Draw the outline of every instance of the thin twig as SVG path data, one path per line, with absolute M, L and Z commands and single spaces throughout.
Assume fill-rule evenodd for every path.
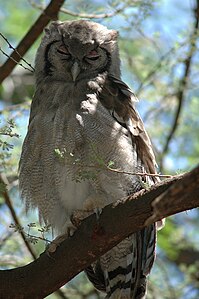
M 125 9 L 124 8 L 116 9 L 112 12 L 111 13 L 95 14 L 76 13 L 71 11 L 64 8 L 62 8 L 59 10 L 63 13 L 73 16 L 82 18 L 95 19 L 99 19 L 108 18 L 112 17 L 121 12 Z
M 65 8 L 60 8 L 60 12 L 67 14 L 71 16 L 82 18 L 93 19 L 100 19 L 112 17 L 121 12 L 126 8 L 124 6 L 123 8 L 119 8 L 114 10 L 113 12 L 109 13 L 96 14 L 92 14 L 80 13 L 74 12 Z M 27 1 L 34 7 L 40 10 L 43 10 L 45 6 L 37 4 L 33 1 L 29 0 Z
M 1 132 L 0 130 L 0 135 L 3 136 L 15 137 L 19 138 L 19 134 L 15 133 L 11 133 Z
M 2 194 L 7 205 L 9 209 L 13 219 L 17 227 L 22 227 L 18 218 L 12 205 L 12 203 L 8 193 L 7 190 L 4 190 L 2 193 Z M 27 241 L 27 237 L 25 232 L 22 230 L 20 230 L 20 233 L 25 245 L 27 248 L 33 259 L 36 260 L 37 257 L 31 246 Z M 9 184 L 5 176 L 1 174 L 0 175 L 0 183 L 1 183 L 6 186 L 8 184 Z M 55 292 L 56 293 L 58 294 L 60 298 L 64 299 L 68 299 L 62 291 L 60 289 Z M 32 236 L 30 235 L 29 235 L 30 237 Z
M 158 53 L 159 54 L 161 54 L 161 49 L 157 42 L 152 38 L 146 34 L 144 32 L 142 29 L 143 28 L 139 26 L 135 26 L 135 30 L 137 30 L 137 31 L 140 35 L 141 37 L 147 41 L 149 41 L 156 50 Z
M 20 222 L 16 214 L 14 209 L 10 198 L 8 193 L 6 189 L 2 192 L 2 194 L 4 198 L 5 202 L 7 205 L 9 209 L 13 219 L 15 223 L 18 227 L 22 227 L 21 226 Z M 29 243 L 28 243 L 24 232 L 22 231 L 20 231 L 20 233 L 25 245 L 27 248 L 33 259 L 36 259 L 37 257 Z M 6 177 L 2 174 L 0 174 L 0 183 L 1 183 L 5 186 L 9 184 Z
M 184 64 L 185 68 L 184 73 L 179 83 L 178 92 L 177 90 L 176 97 L 178 101 L 178 104 L 175 112 L 172 126 L 165 143 L 162 153 L 161 165 L 160 165 L 162 170 L 163 163 L 163 159 L 167 152 L 168 152 L 170 143 L 176 131 L 179 124 L 179 121 L 184 101 L 185 97 L 185 94 L 188 82 L 189 75 L 190 73 L 192 60 L 196 50 L 196 43 L 198 35 L 197 33 L 199 28 L 199 0 L 196 0 L 196 6 L 194 10 L 195 16 L 195 22 L 194 26 L 193 31 L 190 38 L 190 49 L 187 56 L 184 60 Z
M 8 112 L 12 111 L 17 112 L 15 111 L 19 112 L 21 110 L 29 110 L 30 108 L 30 101 L 25 101 L 23 104 L 19 103 L 21 104 L 16 104 L 7 106 L 2 109 L 4 110 L 0 110 L 0 115 L 4 113 L 6 111 L 10 111 Z
M 0 48 L 1 53 L 9 59 L 10 59 L 16 64 L 17 64 L 22 67 L 26 70 L 27 70 L 33 73 L 34 71 L 26 67 L 21 63 L 20 63 L 16 60 L 8 55 L 7 53 L 3 51 L 1 47 Z
M 145 176 L 154 177 L 167 178 L 171 178 L 176 176 L 170 175 L 159 174 L 155 174 L 144 172 L 131 172 L 123 171 L 118 169 L 114 169 L 107 166 L 107 170 L 114 172 L 128 175 L 133 175 L 142 176 L 146 177 Z
M 74 155 L 71 153 L 69 153 L 71 160 L 70 162 L 67 162 L 67 157 L 66 158 L 67 152 L 65 148 L 62 152 L 58 149 L 55 150 L 55 155 L 62 160 L 66 159 L 64 162 L 67 166 L 67 164 L 70 166 L 77 166 L 78 169 L 79 167 L 80 173 L 81 176 L 81 170 L 85 170 L 87 168 L 93 168 L 99 170 L 103 170 L 126 175 L 131 175 L 142 176 L 147 177 L 145 176 L 152 177 L 169 178 L 176 177 L 172 175 L 159 174 L 157 173 L 140 172 L 131 172 L 115 168 L 110 167 L 113 165 L 114 165 L 114 161 L 110 161 L 111 163 L 112 164 L 109 163 L 107 164 L 103 161 L 98 162 L 98 158 L 101 160 L 96 153 L 96 160 L 93 161 L 93 164 L 88 164 L 80 163 L 82 162 L 78 159 L 75 159 Z M 73 159 L 74 157 L 74 161 Z
M 29 71 L 35 72 L 33 71 L 36 69 L 33 68 L 31 64 L 26 61 L 20 54 L 17 50 L 17 49 L 14 48 L 5 36 L 1 33 L 0 32 L 0 36 L 5 40 L 9 47 L 9 48 L 13 50 L 17 53 L 21 60 L 25 62 L 32 70 Z
M 10 239 L 10 237 L 12 237 L 14 232 L 10 231 L 9 231 L 7 235 L 5 237 L 1 238 L 0 243 L 0 251 L 2 246 L 3 248 L 3 246 L 8 239 Z
M 100 164 L 92 165 L 82 164 L 78 161 L 77 163 L 73 163 L 73 165 L 77 165 L 77 167 L 81 167 L 83 169 L 87 168 L 91 168 L 105 170 L 116 173 L 118 173 L 126 175 L 131 175 L 142 176 L 147 177 L 145 176 L 153 177 L 168 178 L 172 178 L 176 176 L 174 175 L 168 175 L 155 173 L 139 172 L 132 172 L 124 171 L 120 169 L 118 169 L 112 168 L 105 164 L 103 165 L 98 165 Z
M 161 56 L 159 60 L 156 64 L 146 76 L 139 85 L 137 90 L 135 91 L 136 95 L 139 95 L 144 86 L 147 87 L 145 86 L 149 85 L 154 75 L 157 74 L 157 70 L 161 68 L 164 63 L 165 65 L 170 56 L 176 49 L 176 47 L 174 46 Z M 184 42 L 180 44 L 179 48 L 183 47 L 186 43 L 187 42 Z
M 22 39 L 16 48 L 11 54 L 7 60 L 0 68 L 0 83 L 7 77 L 8 77 L 20 59 L 19 55 L 16 53 L 20 53 L 21 57 L 25 55 L 25 54 L 30 48 L 42 32 L 44 27 L 48 24 L 50 20 L 57 20 L 59 11 L 64 2 L 64 0 L 51 0 L 51 1 L 47 7 L 42 13 Z M 14 59 L 15 61 L 12 60 Z
M 162 273 L 163 277 L 163 279 L 166 285 L 167 285 L 167 289 L 170 294 L 170 298 L 175 299 L 177 299 L 175 290 L 173 286 L 171 285 L 170 280 L 170 276 L 169 276 L 167 268 L 165 266 L 166 262 L 166 260 L 164 264 L 162 261 L 163 260 L 159 260 L 161 259 L 157 257 L 156 259 L 156 263 L 159 264 L 159 267 Z
M 50 243 L 54 243 L 57 244 L 54 242 L 49 240 L 42 236 L 43 237 L 32 235 L 34 234 L 26 233 L 24 230 L 24 233 L 26 237 L 27 238 L 31 240 L 31 239 L 34 240 L 38 240 L 43 241 L 50 244 Z

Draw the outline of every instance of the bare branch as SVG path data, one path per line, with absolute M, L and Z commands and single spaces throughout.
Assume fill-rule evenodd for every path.
M 145 227 L 145 223 L 151 223 L 173 214 L 181 212 L 199 206 L 199 166 L 192 171 L 184 175 L 170 179 L 164 181 L 151 187 L 150 190 L 143 190 L 124 199 L 113 205 L 109 205 L 104 208 L 98 220 L 94 214 L 83 220 L 80 226 L 71 238 L 64 240 L 50 256 L 45 252 L 35 261 L 26 266 L 10 270 L 0 271 L 0 278 L 1 282 L 0 289 L 0 298 L 15 299 L 19 298 L 24 299 L 36 299 L 43 298 L 51 293 L 67 282 L 97 259 L 97 257 L 105 253 L 127 236 Z
M 149 177 L 153 177 L 166 178 L 170 178 L 175 176 L 170 175 L 160 174 L 156 174 L 144 172 L 131 172 L 123 171 L 119 169 L 117 169 L 111 168 L 107 166 L 107 170 L 109 170 L 109 171 L 118 173 L 130 175 L 134 175 L 146 177 L 148 176 Z
M 6 52 L 3 51 L 1 47 L 0 48 L 0 52 L 8 58 L 12 60 L 15 64 L 17 64 L 26 70 L 31 71 L 29 72 L 34 72 L 34 71 L 26 67 L 21 63 L 20 63 L 13 58 L 9 56 Z M 1 36 L 1 32 L 0 34 Z
M 84 18 L 91 19 L 99 19 L 108 18 L 112 17 L 121 12 L 125 9 L 124 8 L 116 9 L 112 12 L 110 13 L 96 14 L 92 14 L 76 13 L 71 11 L 64 8 L 60 8 L 62 9 L 60 11 L 64 13 L 72 16 Z
M 196 50 L 196 43 L 198 35 L 199 23 L 199 1 L 197 0 L 196 1 L 196 6 L 194 10 L 195 18 L 195 22 L 192 35 L 191 34 L 190 41 L 190 49 L 187 56 L 184 60 L 184 64 L 185 68 L 184 73 L 179 83 L 178 92 L 177 90 L 176 96 L 178 103 L 174 117 L 173 123 L 172 125 L 162 152 L 162 156 L 160 168 L 162 169 L 163 161 L 163 159 L 167 152 L 168 152 L 170 143 L 176 131 L 179 124 L 180 115 L 182 110 L 183 102 L 184 104 L 185 94 L 190 73 L 192 60 Z
M 139 95 L 142 89 L 150 84 L 153 79 L 154 75 L 156 75 L 158 70 L 161 69 L 162 65 L 167 63 L 167 62 L 169 59 L 171 54 L 176 50 L 175 46 L 174 46 L 161 56 L 157 63 L 152 68 L 146 76 L 139 85 L 136 91 L 135 92 L 137 96 Z M 185 43 L 183 43 L 179 46 L 183 47 Z
M 31 69 L 29 69 L 25 67 L 21 64 L 18 65 L 20 65 L 26 69 L 32 72 L 34 72 L 34 69 L 31 64 L 26 61 L 20 54 L 11 44 L 5 36 L 1 33 L 0 32 L 0 36 L 5 40 L 9 47 L 11 49 L 15 51 L 24 63 L 28 65 Z M 5 52 L 6 56 L 7 56 L 7 55 Z
M 169 293 L 170 298 L 175 299 L 177 299 L 175 291 L 175 289 L 172 284 L 171 285 L 170 278 L 171 278 L 168 272 L 168 271 L 167 267 L 166 267 L 164 262 L 158 258 L 157 259 L 157 264 L 159 264 L 159 267 L 162 273 L 162 275 L 164 282 L 167 286 L 167 289 Z
M 85 169 L 84 173 L 87 173 L 87 169 L 94 169 L 98 170 L 96 171 L 102 171 L 100 170 L 111 172 L 134 176 L 134 175 L 144 177 L 150 177 L 169 178 L 174 177 L 173 175 L 161 174 L 156 173 L 140 172 L 131 172 L 116 168 L 112 168 L 111 165 L 113 164 L 114 166 L 114 161 L 110 161 L 111 164 L 109 166 L 109 162 L 107 165 L 103 160 L 102 162 L 101 158 L 99 163 L 98 158 L 97 156 L 96 158 L 93 162 L 93 164 L 87 164 L 83 163 L 77 159 L 78 160 L 74 159 L 70 161 L 72 162 L 70 163 L 63 162 L 65 163 L 65 165 L 71 166 L 69 167 L 76 165 L 79 169 L 80 175 L 81 177 L 81 172 L 84 168 Z M 64 151 L 59 151 L 61 150 L 57 149 L 56 148 L 55 153 L 60 159 L 64 159 L 65 155 L 67 152 L 64 148 Z M 74 157 L 72 153 L 70 153 L 70 157 L 72 158 Z
M 4 198 L 5 202 L 7 205 L 9 209 L 13 219 L 15 223 L 18 227 L 21 227 L 21 224 L 17 216 L 13 207 L 12 202 L 7 191 L 8 190 L 4 190 L 4 192 L 2 192 L 2 194 Z M 37 257 L 34 251 L 28 241 L 27 242 L 27 237 L 24 231 L 22 230 L 20 230 L 20 233 L 25 245 L 27 248 L 33 259 L 36 260 Z M 6 186 L 7 185 L 9 184 L 6 178 L 6 177 L 1 174 L 0 175 L 0 183 Z M 63 299 L 67 299 L 67 298 L 61 290 L 56 290 L 56 292 L 59 296 L 59 297 Z M 0 297 L 1 299 L 1 294 Z
M 109 13 L 95 14 L 77 13 L 72 11 L 65 8 L 60 8 L 60 12 L 67 14 L 71 16 L 82 18 L 93 19 L 100 19 L 112 17 L 121 12 L 125 9 L 125 5 L 124 7 L 116 9 L 113 12 Z M 36 4 L 34 1 L 28 0 L 31 5 L 36 8 L 40 10 L 42 10 L 44 9 L 43 5 Z
M 42 33 L 44 27 L 48 24 L 50 20 L 56 20 L 61 6 L 63 5 L 64 1 L 65 0 L 51 0 L 51 1 L 47 7 L 42 13 L 20 42 L 19 44 L 7 60 L 0 68 L 0 83 L 8 76 L 9 76 L 12 71 L 16 65 L 20 60 L 20 57 L 23 57 L 25 54 L 33 44 L 41 33 Z
M 0 174 L 0 183 L 4 185 L 5 186 L 5 190 L 2 193 L 3 199 L 4 197 L 5 202 L 9 209 L 15 224 L 18 226 L 21 226 L 20 222 L 17 216 L 13 207 L 12 202 L 6 189 L 6 186 L 9 184 L 6 178 L 3 174 Z M 23 231 L 20 231 L 20 233 L 25 245 L 30 253 L 33 259 L 35 259 L 37 258 L 36 255 L 32 249 L 32 248 L 28 242 L 27 243 L 26 237 Z

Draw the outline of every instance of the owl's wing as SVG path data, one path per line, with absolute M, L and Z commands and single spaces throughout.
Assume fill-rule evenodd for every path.
M 121 298 L 144 299 L 146 295 L 146 290 L 147 276 L 151 269 L 154 261 L 156 240 L 156 224 L 153 224 L 133 234 L 124 240 L 115 247 L 100 258 L 99 261 L 89 267 L 86 271 L 88 277 L 96 288 L 107 292 L 107 298 Z M 132 144 L 136 144 L 136 150 L 143 166 L 144 171 L 155 174 L 156 172 L 156 163 L 155 158 L 150 140 L 143 123 L 139 115 L 134 106 L 137 98 L 128 86 L 121 80 L 109 74 L 99 94 L 99 98 L 104 107 L 108 109 L 114 119 L 127 129 L 132 139 Z M 151 183 L 158 181 L 157 177 L 152 177 Z
M 138 100 L 134 93 L 131 90 L 124 82 L 117 78 L 111 75 L 108 75 L 99 95 L 101 103 L 112 113 L 112 116 L 123 126 L 127 128 L 132 138 L 133 144 L 136 144 L 138 155 L 142 162 L 146 172 L 150 173 L 155 174 L 157 165 L 156 162 L 155 157 L 150 139 L 146 131 L 142 120 L 134 105 Z M 158 180 L 155 176 L 152 181 L 157 182 Z

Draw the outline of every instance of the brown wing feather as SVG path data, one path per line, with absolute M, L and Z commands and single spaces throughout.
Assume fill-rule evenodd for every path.
M 132 137 L 133 142 L 137 145 L 137 149 L 139 157 L 142 161 L 146 171 L 153 174 L 157 173 L 156 170 L 157 165 L 156 162 L 155 157 L 150 139 L 144 127 L 143 121 L 134 107 L 134 103 L 138 101 L 135 95 L 128 86 L 124 82 L 117 78 L 111 75 L 108 75 L 100 93 L 100 99 L 102 103 L 107 109 L 111 111 L 118 116 L 121 121 L 129 131 Z M 152 181 L 156 182 L 159 180 L 154 176 Z

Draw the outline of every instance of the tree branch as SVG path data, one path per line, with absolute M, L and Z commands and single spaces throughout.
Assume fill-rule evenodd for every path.
M 19 227 L 21 227 L 21 224 L 17 216 L 13 207 L 12 202 L 6 189 L 2 192 L 2 194 L 4 198 L 5 202 L 7 205 L 9 209 L 15 224 Z M 26 237 L 22 229 L 20 232 L 20 234 L 21 236 L 27 249 L 34 260 L 36 260 L 37 257 L 32 247 L 27 241 Z M 0 184 L 7 186 L 9 183 L 5 177 L 1 174 L 0 175 Z M 63 299 L 67 299 L 67 298 L 62 291 L 63 290 L 57 290 L 56 293 L 59 297 Z M 1 295 L 0 293 L 0 297 L 1 299 Z
M 113 10 L 113 12 L 108 13 L 94 14 L 80 13 L 69 10 L 65 8 L 61 8 L 60 11 L 61 12 L 67 14 L 71 16 L 82 18 L 95 19 L 99 19 L 108 18 L 112 17 L 121 12 L 126 8 L 125 4 L 122 8 L 117 8 Z M 36 4 L 34 1 L 28 0 L 31 5 L 36 8 L 40 10 L 42 10 L 44 9 L 43 5 Z
M 43 298 L 51 293 L 63 285 L 88 266 L 100 256 L 109 250 L 127 236 L 145 227 L 146 223 L 149 224 L 168 216 L 199 206 L 199 166 L 189 173 L 172 178 L 153 186 L 148 190 L 143 190 L 120 201 L 113 205 L 109 205 L 104 208 L 98 220 L 94 214 L 85 219 L 72 237 L 65 240 L 50 256 L 45 252 L 40 255 L 39 259 L 23 267 L 9 270 L 0 271 L 0 298 L 15 299 L 36 299 Z
M 14 209 L 10 198 L 8 193 L 6 189 L 2 192 L 2 195 L 7 206 L 9 210 L 14 222 L 17 226 L 21 227 L 20 221 L 19 220 L 16 214 Z M 36 255 L 33 250 L 31 246 L 27 241 L 25 235 L 23 231 L 20 231 L 20 234 L 24 242 L 24 243 L 33 259 L 36 259 Z M 1 173 L 0 176 L 0 184 L 2 184 L 6 187 L 9 184 L 6 178 Z
M 5 36 L 1 33 L 0 34 L 1 38 L 4 39 L 10 49 L 14 50 L 16 53 L 16 54 L 20 55 L 18 56 L 22 58 L 20 59 L 30 68 L 25 67 L 24 65 L 19 63 L 12 58 L 8 55 L 0 48 L 0 51 L 7 57 L 11 59 L 26 70 L 28 70 L 33 73 L 34 71 L 34 69 L 31 64 L 26 61 L 23 57 L 21 57 L 20 53 L 17 52 L 17 51 L 11 44 Z
M 42 13 L 33 25 L 20 42 L 16 49 L 12 52 L 10 56 L 7 60 L 0 68 L 0 84 L 7 77 L 8 77 L 14 68 L 20 60 L 25 54 L 33 44 L 42 32 L 44 27 L 48 24 L 50 20 L 56 20 L 61 6 L 63 5 L 64 1 L 65 0 L 51 0 L 51 1 L 47 7 Z
M 184 73 L 179 83 L 178 91 L 176 92 L 176 96 L 178 103 L 175 114 L 172 126 L 165 143 L 162 153 L 162 157 L 161 162 L 160 169 L 162 169 L 163 159 L 169 148 L 169 145 L 176 131 L 179 124 L 179 120 L 185 96 L 186 88 L 187 88 L 188 80 L 191 68 L 191 64 L 196 48 L 196 43 L 198 35 L 199 23 L 199 0 L 196 0 L 196 6 L 194 10 L 195 16 L 195 21 L 194 25 L 193 32 L 190 38 L 190 48 L 187 56 L 184 61 L 184 64 L 185 68 Z

